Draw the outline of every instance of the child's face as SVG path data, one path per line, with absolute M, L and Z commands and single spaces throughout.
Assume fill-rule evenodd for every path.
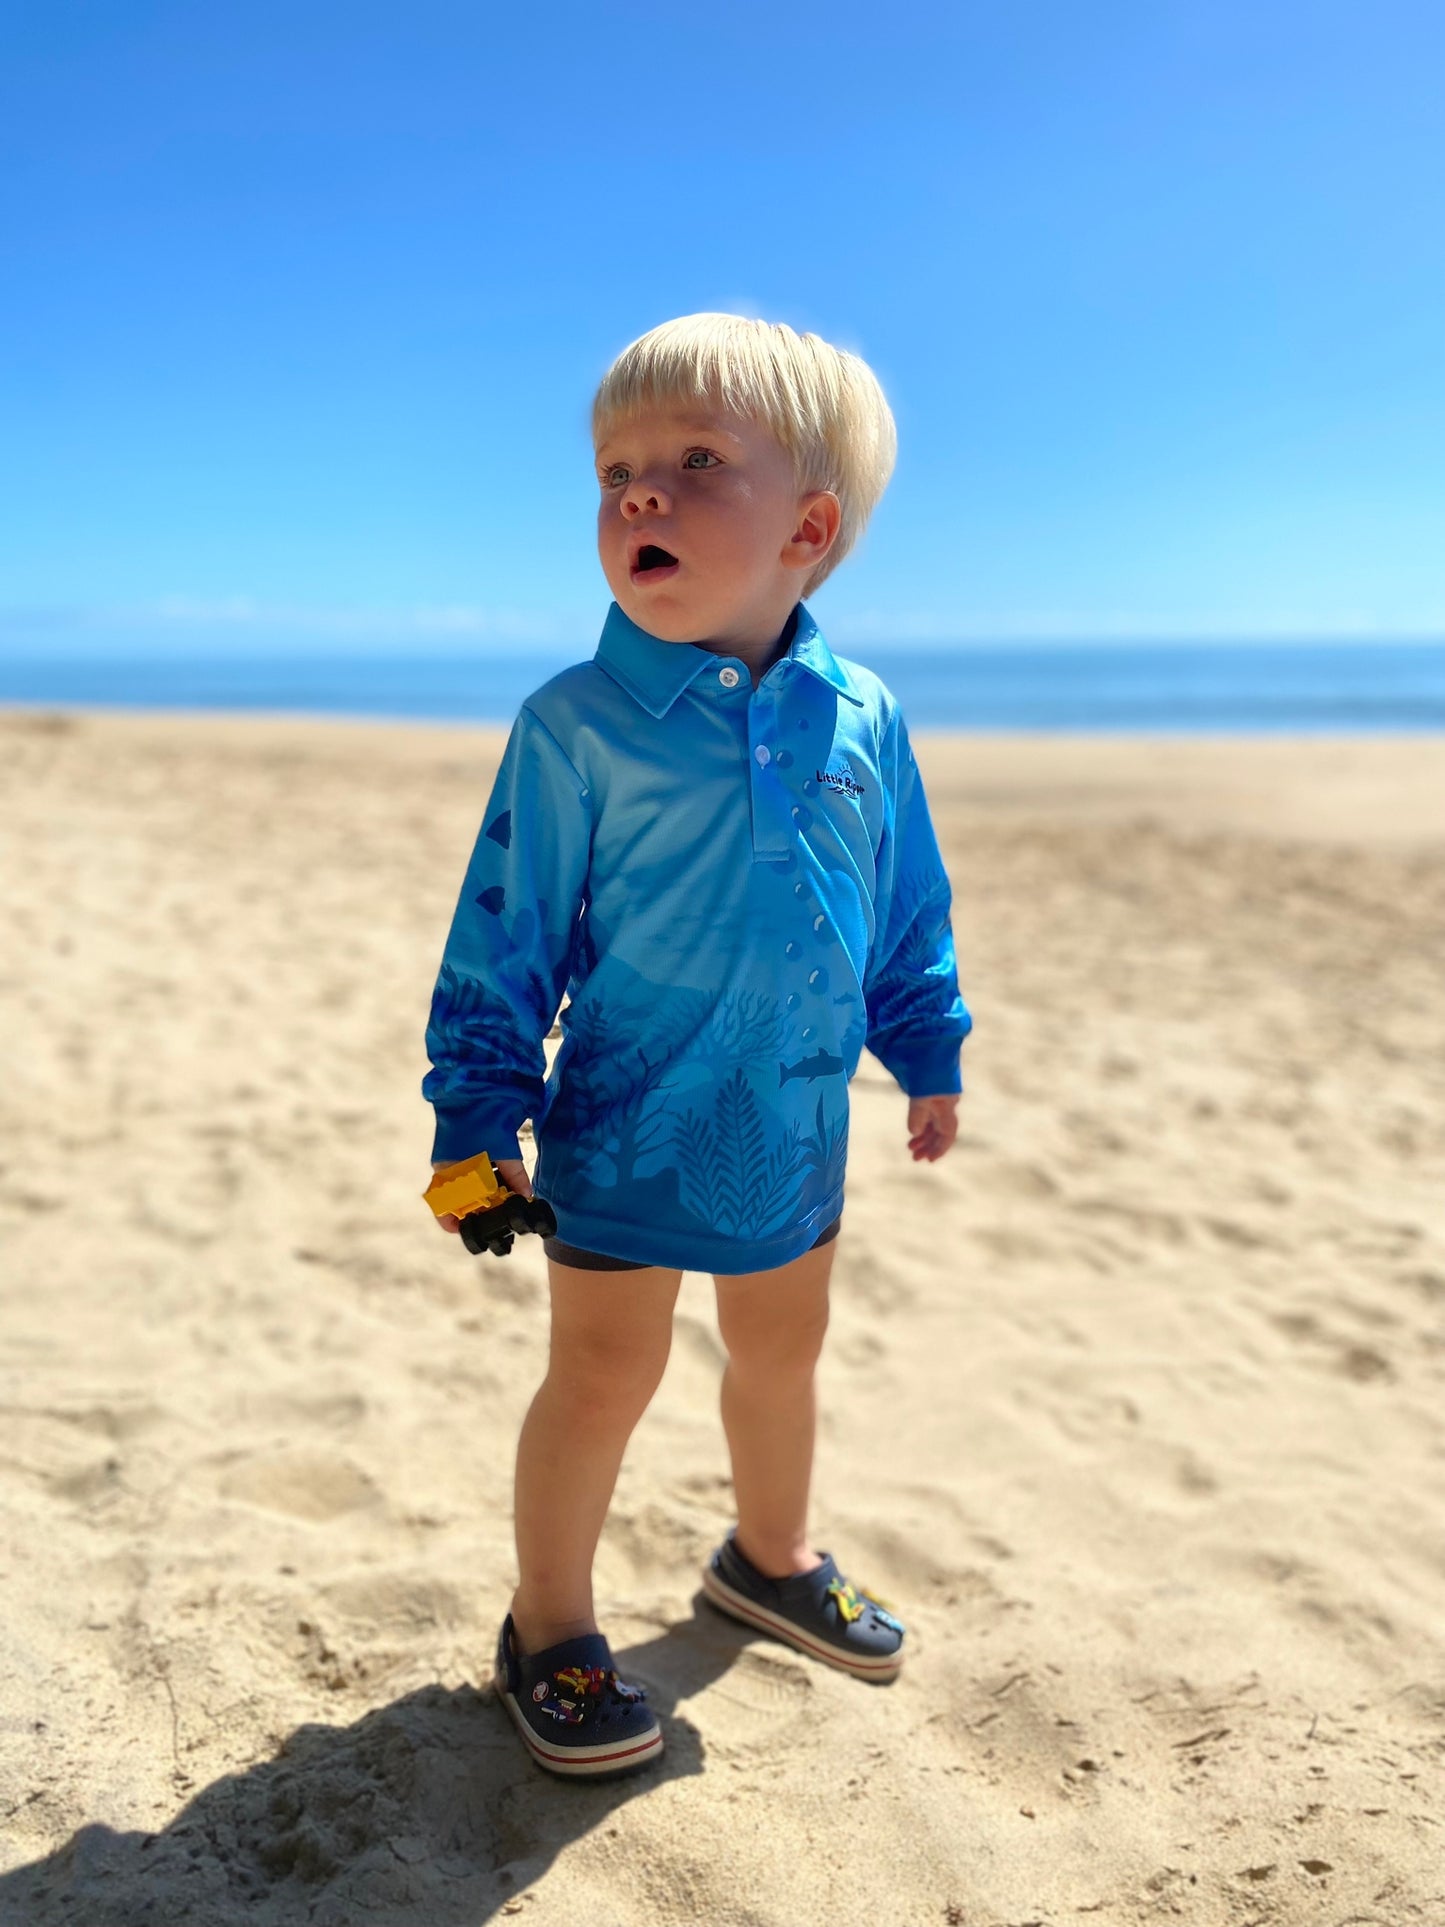
M 668 641 L 754 646 L 774 641 L 798 596 L 801 582 L 830 544 L 833 519 L 818 493 L 799 494 L 789 456 L 767 428 L 750 417 L 703 406 L 649 411 L 610 429 L 596 452 L 601 495 L 598 522 L 599 555 L 609 587 L 624 613 L 649 633 Z M 674 560 L 665 566 L 639 569 L 647 543 L 667 551 Z

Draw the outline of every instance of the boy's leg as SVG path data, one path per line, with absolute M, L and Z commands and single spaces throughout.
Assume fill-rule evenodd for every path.
M 729 1358 L 722 1382 L 722 1418 L 731 1456 L 738 1522 L 736 1541 L 745 1558 L 767 1576 L 779 1578 L 816 1567 L 820 1561 L 806 1534 L 816 1415 L 814 1373 L 828 1323 L 828 1286 L 836 1245 L 830 1242 L 807 1252 L 791 1263 L 762 1273 L 715 1277 L 720 1331 Z
M 511 1608 L 521 1651 L 536 1652 L 567 1638 L 597 1630 L 592 1597 L 592 1564 L 626 1443 L 658 1385 L 668 1357 L 681 1272 L 654 1267 L 621 1271 L 576 1269 L 548 1259 L 552 1314 L 548 1372 L 524 1420 L 518 1447 L 515 1489 L 515 1524 L 520 1580 Z

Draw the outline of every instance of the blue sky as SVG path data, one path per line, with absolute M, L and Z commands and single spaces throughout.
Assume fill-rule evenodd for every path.
M 1445 636 L 1445 115 L 1445 15 L 1437 4 L 1162 0 L 801 8 L 447 4 L 16 4 L 0 5 L 0 649 L 25 651 L 465 649 L 594 641 L 609 597 L 595 556 L 587 405 L 606 363 L 634 336 L 671 315 L 720 307 L 787 321 L 866 355 L 888 391 L 900 429 L 900 463 L 860 548 L 817 594 L 814 612 L 837 644 L 1057 637 Z

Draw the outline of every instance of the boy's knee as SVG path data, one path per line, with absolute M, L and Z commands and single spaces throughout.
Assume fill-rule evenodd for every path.
M 549 1361 L 548 1380 L 555 1393 L 579 1416 L 601 1419 L 640 1416 L 660 1383 L 667 1359 L 666 1349 L 642 1347 L 609 1338 L 592 1340 L 580 1347 L 555 1347 Z
M 782 1314 L 775 1307 L 761 1315 L 720 1312 L 720 1333 L 731 1364 L 748 1375 L 791 1376 L 810 1374 L 820 1357 L 828 1325 L 828 1305 L 826 1299 L 804 1311 L 799 1307 Z

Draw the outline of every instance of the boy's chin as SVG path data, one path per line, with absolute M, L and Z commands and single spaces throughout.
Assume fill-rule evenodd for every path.
M 675 642 L 695 642 L 707 636 L 707 626 L 679 600 L 659 590 L 654 592 L 617 594 L 616 599 L 625 614 L 639 627 L 660 640 Z

